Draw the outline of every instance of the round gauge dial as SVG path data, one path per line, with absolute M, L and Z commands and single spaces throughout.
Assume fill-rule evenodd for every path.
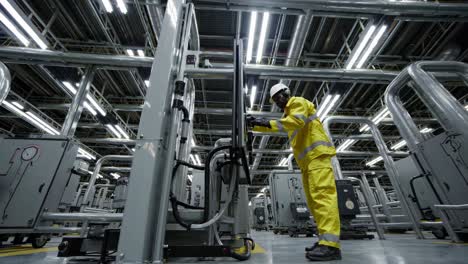
M 28 161 L 33 159 L 37 154 L 39 150 L 38 149 L 37 147 L 31 146 L 24 149 L 21 155 L 21 157 L 24 161 Z

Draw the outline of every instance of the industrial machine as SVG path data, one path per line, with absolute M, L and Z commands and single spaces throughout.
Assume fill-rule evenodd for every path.
M 171 84 L 174 88 L 174 96 L 171 110 L 174 116 L 172 129 L 179 133 L 169 133 L 171 145 L 164 149 L 177 150 L 173 155 L 158 156 L 157 162 L 164 161 L 168 164 L 158 179 L 169 180 L 163 192 L 157 194 L 166 194 L 167 196 L 151 200 L 152 204 L 170 201 L 168 210 L 158 211 L 156 218 L 165 217 L 164 224 L 158 225 L 151 221 L 150 226 L 165 232 L 164 241 L 158 240 L 165 258 L 180 257 L 232 257 L 239 260 L 247 260 L 255 245 L 250 236 L 248 209 L 248 186 L 251 182 L 248 165 L 248 154 L 251 149 L 251 136 L 248 136 L 244 118 L 245 109 L 243 88 L 242 49 L 242 41 L 235 41 L 232 116 L 232 137 L 218 140 L 211 151 L 206 155 L 203 167 L 188 163 L 190 153 L 191 121 L 193 117 L 194 99 L 194 84 L 184 77 L 184 67 L 193 67 L 194 55 L 190 53 L 184 53 L 181 61 L 182 65 L 178 80 Z M 133 188 L 142 182 L 141 176 L 134 172 L 141 168 L 133 162 L 131 176 L 127 179 L 119 179 L 114 196 L 114 207 L 124 213 L 118 213 L 93 215 L 82 213 L 74 215 L 56 215 L 52 217 L 63 219 L 70 218 L 83 221 L 84 227 L 80 237 L 64 237 L 59 247 L 58 256 L 64 257 L 88 255 L 92 252 L 100 252 L 100 258 L 103 262 L 109 260 L 109 255 L 117 250 L 117 246 L 127 249 L 134 248 L 133 241 L 132 245 L 122 246 L 128 241 L 123 238 L 129 235 L 133 235 L 125 224 L 125 219 L 135 216 L 132 212 L 140 208 L 142 192 Z M 192 168 L 192 187 L 189 204 L 186 196 L 187 176 L 187 168 Z M 184 32 L 189 35 L 191 18 L 194 14 L 193 5 L 187 5 L 186 16 L 190 22 L 185 24 Z M 90 190 L 83 200 L 87 206 L 91 199 Z M 88 188 L 95 187 L 91 179 Z M 96 166 L 98 170 L 102 162 L 98 161 Z M 183 41 L 180 45 L 188 45 L 188 35 L 187 42 Z M 141 166 L 153 166 L 147 162 Z M 138 147 L 134 158 L 138 158 Z M 139 204 L 135 204 L 133 199 L 137 199 Z M 97 175 L 96 168 L 92 177 Z M 125 199 L 125 207 L 121 206 Z M 127 257 L 123 253 L 118 256 Z M 136 217 L 142 219 L 142 215 Z M 123 224 L 118 223 L 123 220 Z
M 250 207 L 251 220 L 252 228 L 258 231 L 263 230 L 268 230 L 269 223 L 268 204 L 268 198 L 265 193 L 261 195 L 253 198 L 250 201 L 251 204 Z
M 466 84 L 468 80 L 467 73 L 468 65 L 460 62 L 435 62 L 418 62 L 408 66 L 386 90 L 385 101 L 394 119 L 395 124 L 406 142 L 411 152 L 411 157 L 398 163 L 398 169 L 401 174 L 399 180 L 401 186 L 405 186 L 404 191 L 404 198 L 416 209 L 412 211 L 415 218 L 426 220 L 433 220 L 439 215 L 447 232 L 454 241 L 468 240 L 468 198 L 465 194 L 468 186 L 468 111 L 445 88 L 431 73 L 435 72 L 456 73 Z M 407 83 L 409 79 L 415 84 L 411 86 L 422 101 L 439 122 L 442 128 L 436 135 L 431 136 L 420 131 L 399 99 L 398 93 Z
M 60 201 L 66 200 L 70 197 L 62 197 L 68 185 L 74 185 L 75 176 L 72 172 L 73 166 L 77 156 L 78 146 L 73 140 L 59 138 L 36 138 L 32 139 L 12 138 L 3 138 L 0 142 L 0 210 L 1 217 L 0 222 L 0 236 L 4 241 L 14 234 L 15 238 L 14 243 L 23 243 L 25 236 L 36 247 L 43 247 L 48 240 L 47 232 L 41 233 L 40 226 L 47 226 L 47 222 L 41 221 L 41 214 L 45 212 L 58 212 Z
M 280 234 L 287 233 L 292 237 L 296 237 L 300 234 L 304 234 L 307 236 L 312 236 L 316 231 L 315 225 L 313 221 L 307 206 L 301 180 L 301 174 L 297 174 L 279 171 L 273 171 L 269 177 L 269 181 L 272 205 L 273 219 L 272 229 L 275 234 L 282 233 Z

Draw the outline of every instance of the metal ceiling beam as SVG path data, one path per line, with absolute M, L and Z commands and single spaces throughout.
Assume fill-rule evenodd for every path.
M 468 4 L 454 3 L 425 2 L 419 1 L 401 1 L 375 0 L 363 0 L 359 1 L 339 0 L 298 0 L 294 1 L 274 0 L 207 0 L 202 2 L 222 3 L 226 4 L 228 1 L 230 6 L 234 7 L 237 5 L 241 5 L 253 7 L 262 7 L 267 6 L 271 8 L 289 8 L 319 11 L 334 13 L 352 13 L 375 14 L 394 16 L 405 15 L 413 15 L 429 17 L 454 16 L 459 17 L 468 17 Z

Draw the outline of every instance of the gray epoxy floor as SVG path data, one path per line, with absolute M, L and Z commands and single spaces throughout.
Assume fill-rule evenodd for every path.
M 397 235 L 387 234 L 387 240 L 383 241 L 377 240 L 368 240 L 342 241 L 342 248 L 343 260 L 327 263 L 356 264 L 363 264 L 367 263 L 378 264 L 409 264 L 422 263 L 427 264 L 438 263 L 457 264 L 468 263 L 468 244 L 457 245 L 449 243 L 448 240 L 438 240 L 434 239 L 419 240 L 412 234 Z M 264 232 L 254 232 L 252 235 L 257 243 L 265 250 L 265 253 L 253 253 L 251 259 L 242 263 L 248 264 L 267 263 L 283 264 L 288 263 L 292 264 L 309 262 L 304 257 L 304 247 L 309 245 L 316 241 L 316 238 L 307 238 L 303 237 L 295 238 L 291 238 L 286 235 L 275 235 L 270 232 L 262 231 Z M 0 257 L 0 264 L 45 264 L 84 263 L 80 262 L 69 261 L 55 257 L 57 252 L 46 252 L 28 255 L 7 257 Z M 235 263 L 239 261 L 227 258 L 225 259 L 216 259 L 216 261 L 199 261 L 195 259 L 171 259 L 168 263 Z M 48 247 L 55 246 L 57 243 L 53 241 L 46 246 Z

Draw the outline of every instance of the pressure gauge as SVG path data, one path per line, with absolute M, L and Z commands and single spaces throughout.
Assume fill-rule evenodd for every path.
M 29 161 L 33 159 L 38 154 L 39 150 L 36 146 L 29 146 L 24 149 L 21 155 L 22 160 L 27 161 Z

